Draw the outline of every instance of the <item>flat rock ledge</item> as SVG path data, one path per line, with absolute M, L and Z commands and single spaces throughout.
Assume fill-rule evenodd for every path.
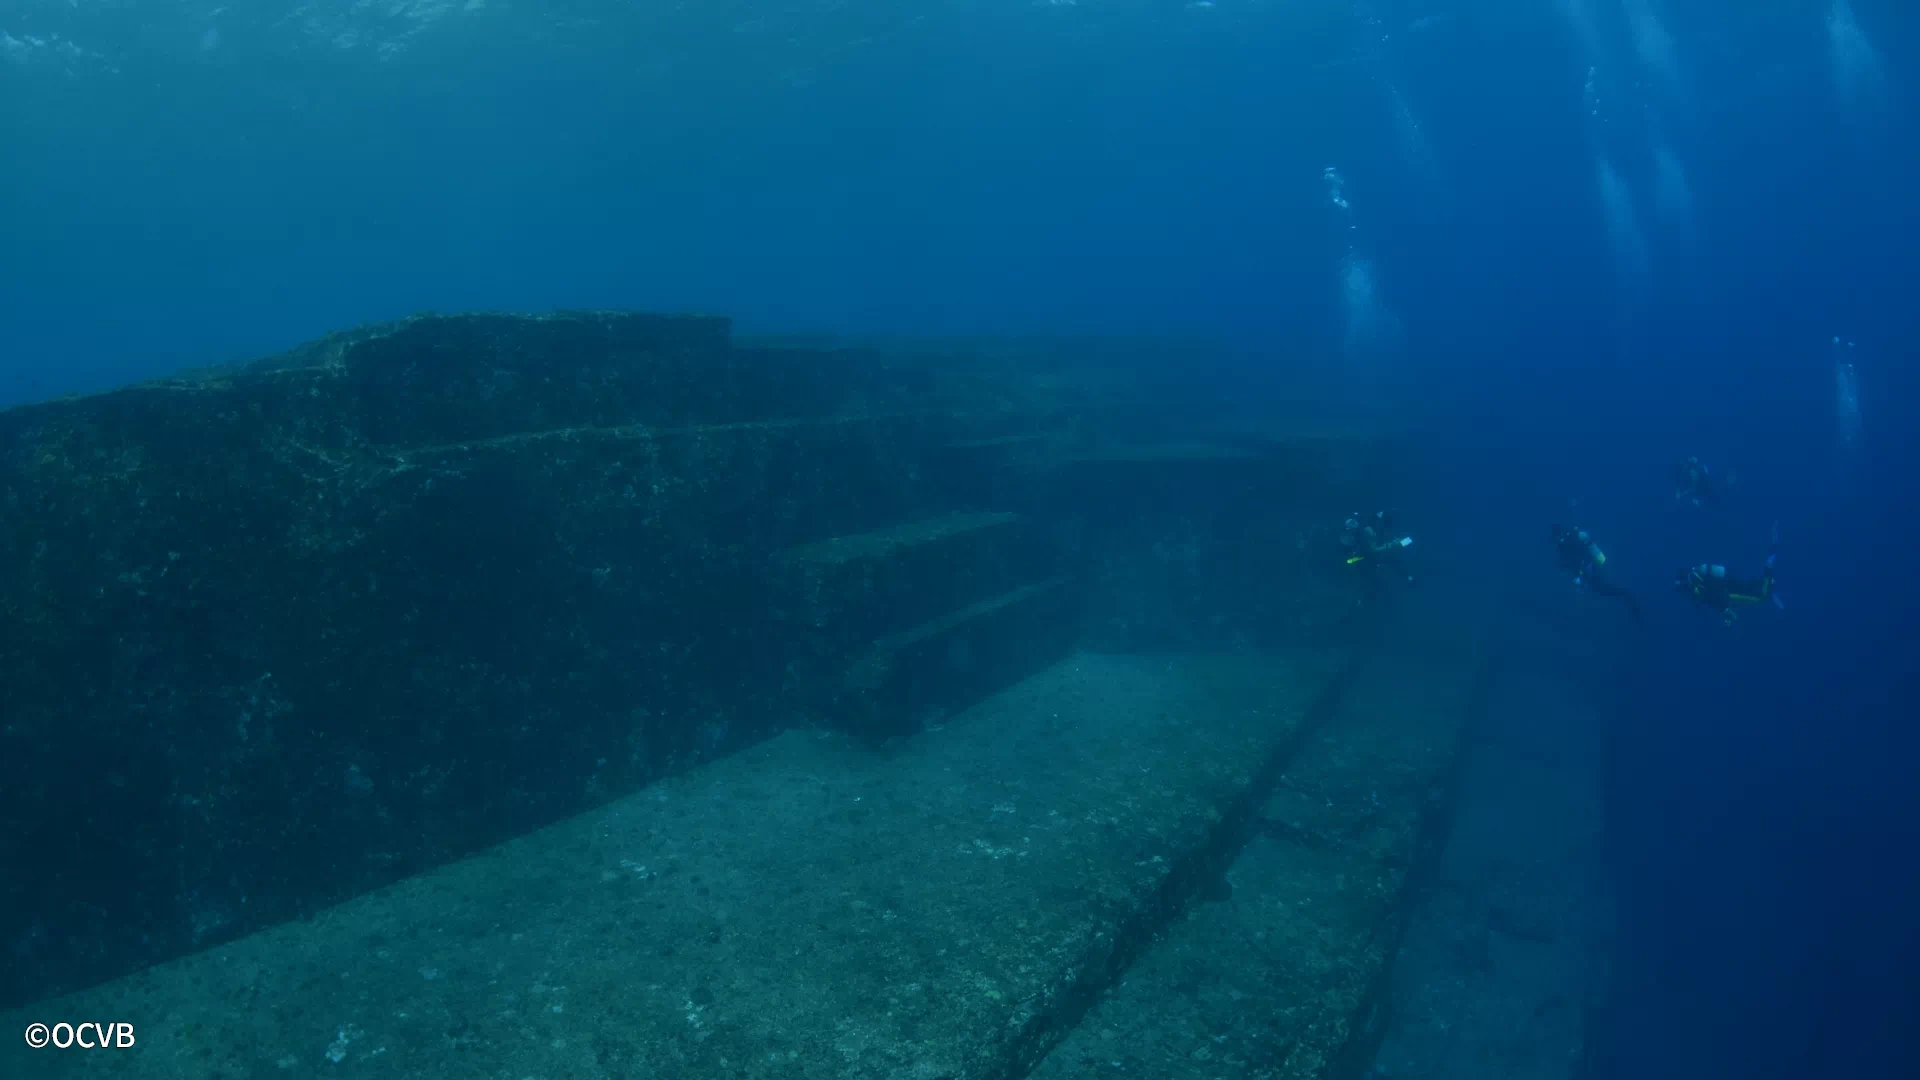
M 1214 887 L 1169 927 L 1032 1075 L 1037 1080 L 1077 1080 L 1084 1077 L 1152 1077 L 1158 1080 L 1326 1080 L 1362 1076 L 1382 1031 L 1390 974 L 1415 896 L 1430 876 L 1452 804 L 1466 726 L 1481 705 L 1491 670 L 1484 647 L 1486 621 L 1469 601 L 1436 613 L 1440 600 L 1411 600 L 1290 760 L 1260 814 L 1258 830 Z
M 1338 649 L 1237 655 L 1073 655 L 883 755 L 836 734 L 794 731 L 582 815 L 300 920 L 9 1016 L 8 1023 L 106 1018 L 134 1023 L 138 1045 L 123 1051 L 5 1051 L 7 1075 L 233 1080 L 285 1076 L 574 1080 L 620 1076 L 961 1080 L 1022 1076 L 1034 1067 L 1246 837 L 1283 767 L 1343 684 L 1351 656 Z M 1409 786 L 1436 766 L 1425 758 L 1406 764 Z M 1413 811 L 1396 801 L 1392 821 Z

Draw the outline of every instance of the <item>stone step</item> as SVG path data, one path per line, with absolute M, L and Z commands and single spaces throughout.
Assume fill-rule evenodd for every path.
M 956 513 L 938 517 L 902 523 L 848 536 L 835 537 L 789 549 L 784 556 L 794 563 L 812 567 L 844 568 L 850 565 L 869 564 L 890 558 L 900 551 L 985 528 L 1013 523 L 1018 517 L 1010 513 Z
M 1089 449 L 1063 447 L 1049 471 L 1048 502 L 1081 513 L 1098 522 L 1136 519 L 1142 506 L 1161 512 L 1218 512 L 1249 504 L 1295 503 L 1299 500 L 1286 472 L 1277 467 L 1274 457 L 1240 448 L 1197 442 L 1151 442 L 1121 445 L 1111 444 Z
M 1170 442 L 1115 446 L 1075 454 L 1064 459 L 1066 464 L 1086 468 L 1126 468 L 1130 469 L 1170 466 L 1212 467 L 1224 464 L 1263 460 L 1266 456 L 1247 449 L 1205 442 Z
M 316 455 L 356 455 L 596 428 L 669 429 L 910 412 L 987 415 L 1058 408 L 1050 403 L 941 379 L 938 372 L 869 350 L 740 349 L 729 346 L 727 319 L 595 312 L 540 317 L 483 315 L 415 318 L 338 334 L 254 364 L 152 382 L 0 412 L 0 448 L 25 443 L 69 469 L 118 473 L 168 467 L 212 472 L 256 457 L 305 464 Z M 992 422 L 984 427 L 964 425 L 935 433 L 933 444 L 1005 431 Z
M 905 629 L 1005 589 L 1022 576 L 1030 578 L 1046 571 L 1015 513 L 1004 512 L 961 512 L 914 520 L 856 534 L 839 536 L 789 549 L 778 557 L 773 568 L 778 618 L 823 632 L 830 642 L 864 642 Z
M 918 514 L 936 498 L 914 459 L 967 428 L 943 411 L 672 428 L 586 427 L 402 449 L 315 445 L 298 425 L 224 444 L 259 420 L 244 404 L 213 409 L 201 391 L 150 388 L 97 398 L 98 417 L 44 408 L 0 413 L 0 487 L 20 496 L 0 519 L 0 679 L 9 747 L 0 760 L 1 863 L 41 870 L 0 890 L 0 925 L 54 927 L 16 961 L 0 962 L 0 1005 L 110 977 L 360 893 L 564 817 L 794 723 L 787 679 L 808 644 L 770 613 L 764 570 L 777 552 L 798 542 Z M 171 425 L 147 442 L 122 442 L 156 398 L 209 420 Z M 876 625 L 847 644 L 850 650 L 902 626 Z
M 495 315 L 427 316 L 335 336 L 233 376 L 233 386 L 269 373 L 284 392 L 289 377 L 312 392 L 305 396 L 268 393 L 269 409 L 316 410 L 367 443 L 390 445 L 476 440 L 526 431 L 639 424 L 678 426 L 868 412 L 934 404 L 960 405 L 959 388 L 939 384 L 928 367 L 863 348 L 735 347 L 726 318 L 600 312 L 571 312 L 533 318 Z
M 133 1018 L 138 1045 L 132 1052 L 0 1050 L 0 1072 L 49 1080 L 98 1076 L 143 1080 L 338 1075 L 358 1080 L 618 1076 L 985 1080 L 1025 1074 L 1126 954 L 1159 927 L 1232 828 L 1252 815 L 1282 752 L 1343 669 L 1338 652 L 1244 656 L 1075 656 L 994 696 L 891 756 L 871 755 L 848 738 L 795 731 L 583 815 L 319 913 L 5 1018 L 18 1031 L 32 1019 Z
M 962 505 L 1014 508 L 1039 517 L 1052 509 L 1046 496 L 1054 485 L 1049 478 L 1060 452 L 1058 447 L 1074 438 L 1059 417 L 1036 416 L 1027 419 L 1027 425 L 1038 425 L 1041 429 L 994 433 L 951 441 L 928 457 L 927 475 Z
M 961 452 L 980 452 L 1036 448 L 1046 445 L 1050 436 L 1039 432 L 1026 432 L 979 438 L 957 440 L 947 444 L 948 449 Z
M 981 403 L 984 395 L 957 393 L 931 369 L 869 348 L 787 348 L 735 347 L 729 352 L 734 369 L 729 406 L 740 415 L 752 417 L 840 415 L 943 403 L 952 408 L 964 401 Z
M 929 466 L 942 485 L 972 504 L 1012 508 L 1038 513 L 1063 507 L 1073 509 L 1108 490 L 1127 489 L 1136 498 L 1158 484 L 1189 486 L 1194 475 L 1241 474 L 1270 467 L 1275 458 L 1215 441 L 1173 441 L 1165 403 L 1118 400 L 1090 400 L 1073 407 L 1037 412 L 982 427 L 978 434 L 954 439 L 929 458 Z
M 1372 500 L 1383 489 L 1382 440 L 1363 435 L 1249 439 L 1217 432 L 1212 436 L 1103 446 L 1089 450 L 1069 451 L 1059 458 L 1059 489 L 1054 497 L 1099 508 L 1112 504 L 1215 502 L 1232 499 L 1283 500 L 1294 506 L 1331 507 Z
M 645 565 L 653 553 L 668 550 L 739 551 L 762 557 L 802 553 L 825 537 L 885 532 L 876 522 L 916 521 L 929 503 L 947 504 L 921 474 L 921 461 L 959 430 L 1019 418 L 1020 414 L 976 414 L 929 410 L 678 427 L 583 428 L 412 449 L 394 462 L 380 462 L 393 473 L 390 494 L 399 499 L 488 499 L 503 491 L 521 499 L 576 508 L 571 515 L 592 514 L 631 523 L 631 533 L 581 538 L 597 545 L 604 538 Z
M 1476 723 L 1463 767 L 1457 810 L 1452 816 L 1432 888 L 1422 891 L 1394 969 L 1388 1024 L 1374 1062 L 1379 1075 L 1462 1080 L 1490 1075 L 1567 1080 L 1583 1075 L 1594 1014 L 1606 1003 L 1616 921 L 1605 844 L 1605 766 L 1610 719 L 1604 682 L 1612 672 L 1540 620 L 1509 610 L 1500 645 L 1509 661 L 1488 694 L 1486 714 Z
M 977 601 L 876 641 L 853 655 L 836 687 L 833 714 L 839 724 L 872 740 L 908 734 L 942 723 L 946 718 L 995 691 L 1055 662 L 1072 647 L 1078 622 L 1079 582 L 1063 576 L 1024 585 Z
M 1262 827 L 1203 901 L 1172 925 L 1032 1075 L 1042 1080 L 1109 1074 L 1204 1080 L 1285 1078 L 1347 1080 L 1362 1074 L 1375 1033 L 1372 1022 L 1410 902 L 1411 885 L 1428 863 L 1446 804 L 1463 729 L 1484 678 L 1473 632 L 1465 650 L 1400 647 L 1391 638 L 1361 665 L 1339 700 L 1283 769 L 1278 786 L 1262 811 Z

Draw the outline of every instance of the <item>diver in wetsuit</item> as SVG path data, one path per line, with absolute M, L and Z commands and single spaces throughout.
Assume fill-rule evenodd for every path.
M 1398 535 L 1388 511 L 1382 510 L 1367 519 L 1356 513 L 1345 520 L 1340 539 L 1347 566 L 1366 564 L 1366 569 L 1377 578 L 1383 565 L 1391 567 L 1392 572 L 1411 583 L 1413 576 L 1407 569 L 1402 552 L 1412 544 L 1412 537 Z
M 1717 505 L 1724 500 L 1734 481 L 1733 474 L 1712 471 L 1696 457 L 1690 456 L 1675 466 L 1674 477 L 1674 497 L 1677 502 L 1699 508 Z
M 1631 592 L 1610 582 L 1602 570 L 1607 558 L 1586 530 L 1575 527 L 1553 525 L 1550 532 L 1561 569 L 1570 575 L 1574 583 L 1597 595 L 1617 598 L 1625 604 L 1636 624 L 1644 621 L 1640 606 Z
M 1674 587 L 1676 591 L 1685 591 L 1701 606 L 1719 613 L 1724 624 L 1731 625 L 1736 619 L 1738 606 L 1770 602 L 1777 607 L 1784 607 L 1775 590 L 1775 567 L 1777 555 L 1778 526 L 1775 522 L 1768 553 L 1761 574 L 1756 578 L 1730 577 L 1724 565 L 1705 563 L 1676 572 Z

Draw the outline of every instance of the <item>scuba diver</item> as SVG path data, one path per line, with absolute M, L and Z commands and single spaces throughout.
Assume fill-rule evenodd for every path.
M 1724 625 L 1732 625 L 1736 618 L 1738 605 L 1770 602 L 1777 608 L 1784 608 L 1784 603 L 1775 591 L 1775 569 L 1779 531 L 1777 521 L 1772 530 L 1769 550 L 1760 575 L 1756 578 L 1739 578 L 1728 575 L 1725 565 L 1705 563 L 1675 572 L 1674 590 L 1688 592 L 1697 604 L 1719 613 Z
M 1607 557 L 1585 529 L 1553 524 L 1550 533 L 1562 570 L 1571 575 L 1573 583 L 1595 594 L 1619 599 L 1626 605 L 1635 623 L 1644 623 L 1643 613 L 1636 598 L 1627 589 L 1610 583 L 1603 571 Z
M 1392 519 L 1386 510 L 1380 510 L 1369 519 L 1355 513 L 1344 521 L 1340 538 L 1346 566 L 1365 564 L 1373 583 L 1377 585 L 1381 565 L 1390 565 L 1393 572 L 1411 583 L 1414 576 L 1407 570 L 1402 553 L 1414 542 L 1410 536 L 1396 534 Z
M 1732 472 L 1718 473 L 1711 470 L 1696 457 L 1690 456 L 1676 465 L 1674 472 L 1674 497 L 1677 502 L 1699 508 L 1717 505 L 1723 501 L 1735 482 Z

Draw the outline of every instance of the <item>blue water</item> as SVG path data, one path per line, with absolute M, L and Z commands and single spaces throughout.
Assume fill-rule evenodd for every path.
M 0 18 L 0 405 L 103 387 L 188 365 L 248 358 L 350 324 L 428 310 L 610 306 L 726 312 L 745 328 L 915 332 L 1189 332 L 1232 342 L 1260 365 L 1344 355 L 1423 437 L 1432 472 L 1411 502 L 1456 553 L 1518 578 L 1552 578 L 1545 523 L 1572 515 L 1601 534 L 1619 572 L 1654 612 L 1644 635 L 1618 630 L 1626 702 L 1613 741 L 1611 827 L 1625 910 L 1617 996 L 1602 1037 L 1611 1076 L 1919 1076 L 1920 861 L 1914 556 L 1920 306 L 1913 304 L 1920 10 L 1898 0 L 1376 0 L 712 5 L 636 16 L 622 3 L 452 4 L 414 0 L 334 17 L 275 0 L 225 8 L 167 0 L 10 0 Z M 1785 612 L 1750 611 L 1731 630 L 1666 593 L 1673 569 L 1704 560 L 1755 570 L 1778 519 Z M 1734 498 L 1714 513 L 1682 512 L 1669 497 L 1666 469 L 1688 452 L 1741 474 Z M 1843 448 L 1831 336 L 1854 340 L 1861 440 Z

